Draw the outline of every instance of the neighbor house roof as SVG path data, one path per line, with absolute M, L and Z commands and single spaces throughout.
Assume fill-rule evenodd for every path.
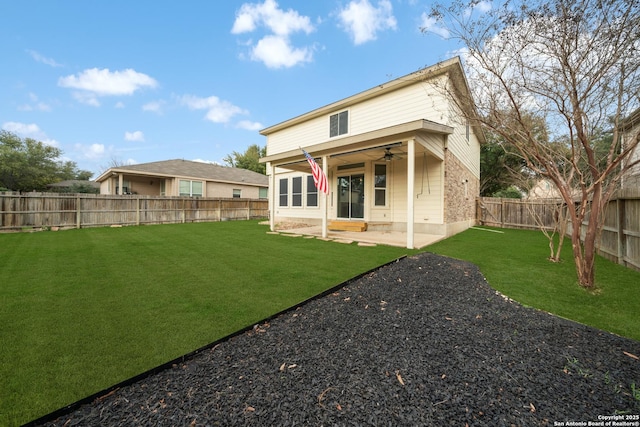
M 268 176 L 249 170 L 224 166 L 208 163 L 198 162 L 178 159 L 123 166 L 110 168 L 99 176 L 95 181 L 102 182 L 114 173 L 130 173 L 138 175 L 143 175 L 163 177 L 193 178 L 211 181 L 233 183 L 242 183 L 247 185 L 268 186 Z

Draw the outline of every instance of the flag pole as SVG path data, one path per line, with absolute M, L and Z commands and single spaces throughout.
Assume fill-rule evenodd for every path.
M 326 239 L 328 236 L 327 212 L 328 210 L 328 194 L 330 194 L 330 182 L 329 185 L 329 193 L 323 193 L 323 198 L 322 196 L 323 201 L 322 224 L 322 238 Z M 323 172 L 327 178 L 328 182 L 328 174 L 327 176 L 328 170 L 328 156 L 325 154 L 322 158 L 322 163 Z

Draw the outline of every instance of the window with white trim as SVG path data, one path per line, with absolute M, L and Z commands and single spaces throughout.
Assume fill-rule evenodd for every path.
M 203 196 L 203 184 L 201 181 L 181 180 L 179 182 L 179 196 Z
M 233 198 L 241 198 L 241 189 L 233 189 Z
M 334 137 L 349 133 L 348 132 L 348 111 L 344 111 L 330 116 L 330 137 Z
M 386 206 L 387 178 L 387 164 L 374 164 L 374 201 L 375 206 Z
M 302 177 L 292 177 L 292 207 L 302 207 Z
M 318 191 L 315 185 L 315 183 L 312 175 L 307 175 L 306 186 L 307 191 L 306 196 L 306 203 L 307 207 L 318 207 Z
M 267 199 L 268 197 L 268 188 L 264 187 L 260 187 L 259 190 L 259 199 Z
M 288 179 L 286 178 L 282 178 L 279 182 L 279 206 L 284 207 L 288 206 Z

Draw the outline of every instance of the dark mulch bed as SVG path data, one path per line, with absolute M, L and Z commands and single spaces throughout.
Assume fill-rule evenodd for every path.
M 597 421 L 599 415 L 611 415 L 624 410 L 631 414 L 640 414 L 640 396 L 632 397 L 632 382 L 640 388 L 640 361 L 632 357 L 640 354 L 640 343 L 524 307 L 494 292 L 473 264 L 426 253 L 399 261 L 345 285 L 342 289 L 290 311 L 161 372 L 117 390 L 48 424 L 56 426 L 167 425 L 253 425 L 377 425 L 536 426 L 568 421 Z

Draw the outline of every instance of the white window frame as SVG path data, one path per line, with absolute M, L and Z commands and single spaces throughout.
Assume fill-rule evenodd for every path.
M 384 208 L 388 207 L 389 199 L 388 194 L 389 194 L 388 190 L 389 186 L 389 165 L 386 163 L 373 163 L 373 185 L 374 189 L 373 196 L 373 202 L 374 208 Z M 376 171 L 376 166 L 385 166 L 385 186 L 381 187 L 377 186 L 376 177 L 377 176 Z M 384 191 L 385 201 L 384 205 L 378 205 L 376 195 L 377 191 Z
M 335 138 L 340 137 L 344 135 L 348 135 L 350 127 L 350 112 L 348 109 L 329 115 L 329 138 Z M 335 116 L 337 119 L 337 130 L 335 134 L 332 134 L 332 121 Z M 341 116 L 345 115 L 343 121 L 346 120 L 346 124 L 343 126 L 346 128 L 341 130 L 342 126 Z
M 289 194 L 288 187 L 289 187 L 288 182 L 288 178 L 280 178 L 278 182 L 278 206 L 281 207 L 288 207 L 288 199 Z M 284 194 L 283 191 L 283 182 L 284 184 Z
M 204 193 L 204 183 L 201 181 L 188 180 L 180 179 L 178 182 L 178 191 L 180 196 L 199 197 L 203 197 Z M 200 184 L 200 193 L 194 193 L 194 184 Z M 189 187 L 189 192 L 183 191 L 182 184 L 187 182 Z
M 306 195 L 305 199 L 306 207 L 310 207 L 315 208 L 319 207 L 319 193 L 314 181 L 313 176 L 310 174 L 306 176 Z M 315 195 L 315 204 L 309 204 L 309 195 Z
M 299 208 L 303 207 L 303 183 L 302 176 L 296 176 L 291 178 L 291 208 Z

